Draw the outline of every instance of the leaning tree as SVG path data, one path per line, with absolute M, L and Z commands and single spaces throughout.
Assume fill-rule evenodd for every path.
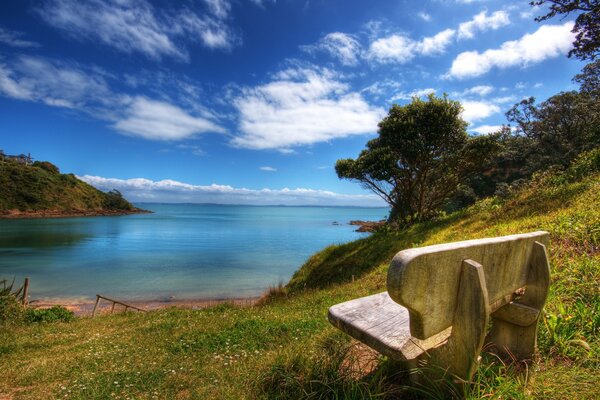
M 466 130 L 467 124 L 461 117 L 462 107 L 458 101 L 452 101 L 445 96 L 440 98 L 432 94 L 425 100 L 414 97 L 411 103 L 403 106 L 393 105 L 388 114 L 379 124 L 378 137 L 369 141 L 364 149 L 356 159 L 339 159 L 335 166 L 338 177 L 358 182 L 384 199 L 391 207 L 389 221 L 406 224 L 433 216 L 456 191 L 460 184 L 464 182 L 470 175 L 479 171 L 498 149 L 498 144 L 492 137 L 486 136 L 473 137 L 468 135 Z

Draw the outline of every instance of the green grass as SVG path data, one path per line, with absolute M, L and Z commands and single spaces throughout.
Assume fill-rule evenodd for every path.
M 29 166 L 10 161 L 0 161 L 0 214 L 4 211 L 12 210 L 27 211 L 52 210 L 69 212 L 78 211 L 127 210 L 135 209 L 131 204 L 114 194 L 105 193 L 80 180 L 72 174 L 60 174 L 57 167 L 47 162 L 37 162 Z
M 0 331 L 0 394 L 16 399 L 64 398 L 75 399 L 222 399 L 285 398 L 290 399 L 441 398 L 449 396 L 428 386 L 416 387 L 408 385 L 408 372 L 397 364 L 364 348 L 331 326 L 326 319 L 327 308 L 336 303 L 385 290 L 387 265 L 395 252 L 408 247 L 539 230 L 549 230 L 552 284 L 545 315 L 539 325 L 539 358 L 531 364 L 505 364 L 491 355 L 485 355 L 473 383 L 463 395 L 467 398 L 566 399 L 600 399 L 600 217 L 600 174 L 576 182 L 537 181 L 509 200 L 487 199 L 464 211 L 396 233 L 380 232 L 362 240 L 328 248 L 316 254 L 297 272 L 287 288 L 273 288 L 271 296 L 259 306 L 244 308 L 222 305 L 206 310 L 183 310 L 169 309 L 146 313 L 132 313 L 80 319 L 69 323 L 38 323 Z

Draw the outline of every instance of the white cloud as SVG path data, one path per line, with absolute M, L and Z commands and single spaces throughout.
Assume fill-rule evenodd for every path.
M 222 19 L 227 13 L 228 9 L 225 2 L 216 0 L 211 1 L 207 0 L 214 17 L 206 15 L 200 15 L 189 9 L 183 9 L 177 13 L 161 13 L 145 0 L 110 0 L 106 1 L 94 0 L 83 2 L 75 0 L 50 0 L 37 9 L 38 14 L 49 24 L 68 33 L 72 37 L 79 40 L 85 39 L 110 46 L 125 53 L 141 53 L 153 59 L 159 59 L 165 55 L 184 61 L 188 59 L 187 49 L 179 45 L 176 39 L 188 38 L 194 41 L 200 41 L 207 47 L 228 49 L 236 43 L 237 39 Z
M 165 102 L 152 100 L 142 97 L 136 97 L 129 106 L 123 118 L 117 121 L 114 125 L 116 129 L 126 134 L 140 137 L 151 140 L 159 140 L 174 141 L 189 138 L 200 133 L 211 132 L 224 132 L 224 130 L 214 122 L 203 117 L 192 116 L 180 108 L 174 105 Z
M 408 37 L 400 34 L 395 34 L 384 38 L 379 38 L 372 42 L 366 55 L 367 59 L 383 63 L 395 62 L 398 63 L 404 63 L 408 62 L 414 58 L 417 52 L 417 43 Z
M 334 32 L 326 35 L 317 43 L 315 45 L 301 46 L 301 49 L 310 53 L 316 51 L 323 51 L 338 59 L 343 65 L 357 65 L 361 50 L 361 46 L 354 36 L 339 32 Z
M 462 93 L 465 95 L 477 95 L 482 97 L 487 95 L 491 93 L 494 89 L 492 86 L 486 85 L 479 85 L 467 89 Z
M 227 17 L 231 9 L 231 5 L 228 0 L 204 0 L 207 5 L 212 13 L 217 17 L 223 19 Z
M 424 89 L 416 89 L 409 93 L 404 92 L 400 92 L 396 94 L 390 98 L 390 101 L 401 100 L 410 100 L 414 97 L 418 97 L 420 98 L 424 96 L 427 96 L 431 94 L 435 94 L 436 90 L 432 88 L 426 88 Z
M 529 65 L 541 62 L 547 59 L 566 54 L 572 45 L 573 37 L 571 30 L 573 26 L 573 22 L 567 22 L 562 25 L 544 25 L 533 33 L 525 35 L 517 40 L 504 42 L 498 49 L 489 49 L 481 53 L 474 51 L 463 52 L 455 58 L 446 77 L 461 79 L 483 75 L 493 68 L 505 68 L 517 66 L 525 67 Z
M 97 119 L 110 122 L 120 133 L 152 140 L 181 140 L 205 132 L 225 132 L 215 121 L 216 117 L 202 108 L 198 107 L 200 115 L 193 115 L 178 106 L 162 100 L 155 100 L 145 97 L 114 92 L 109 86 L 103 74 L 91 68 L 84 68 L 76 64 L 67 64 L 39 57 L 21 56 L 10 63 L 0 64 L 0 95 L 21 100 L 44 103 L 51 106 L 77 110 L 88 114 Z
M 445 52 L 446 48 L 451 42 L 455 35 L 456 31 L 452 29 L 447 29 L 442 31 L 431 37 L 427 37 L 422 40 L 418 45 L 419 50 L 421 54 L 426 55 L 430 55 L 441 54 Z
M 277 170 L 276 168 L 268 166 L 263 166 L 258 168 L 262 171 L 271 172 L 276 172 Z
M 234 138 L 232 142 L 235 146 L 256 149 L 289 149 L 296 146 L 328 141 L 332 139 L 377 132 L 377 124 L 384 114 L 384 110 L 370 105 L 357 93 L 350 91 L 347 85 L 337 80 L 331 71 L 324 69 L 299 68 L 286 70 L 278 74 L 272 82 L 260 86 L 244 89 L 234 102 L 240 117 L 239 125 L 240 135 Z
M 113 94 L 102 76 L 83 69 L 76 65 L 67 65 L 38 57 L 22 56 L 10 64 L 0 64 L 0 94 L 17 99 L 39 102 L 54 106 L 80 109 L 101 106 L 110 102 L 119 103 L 121 99 Z
M 235 188 L 231 186 L 214 184 L 208 185 L 194 185 L 171 180 L 154 181 L 142 178 L 126 179 L 107 178 L 96 176 L 85 175 L 77 177 L 101 190 L 106 191 L 116 189 L 122 192 L 127 199 L 136 202 L 146 201 L 159 202 L 182 202 L 205 203 L 271 205 L 344 205 L 367 206 L 387 206 L 378 196 L 373 194 L 361 195 L 354 195 L 342 194 L 329 191 L 303 188 L 259 189 Z
M 396 63 L 403 64 L 408 62 L 418 55 L 436 55 L 444 53 L 457 32 L 452 29 L 446 29 L 433 36 L 424 38 L 420 41 L 416 41 L 402 34 L 395 34 L 374 40 L 370 45 L 368 50 L 365 55 L 365 59 L 381 63 Z
M 424 21 L 426 22 L 430 22 L 432 19 L 431 15 L 425 12 L 420 12 L 416 15 Z
M 464 109 L 462 116 L 464 120 L 471 123 L 478 120 L 486 118 L 501 111 L 498 106 L 490 102 L 478 101 L 465 100 L 460 102 Z
M 471 128 L 469 130 L 481 135 L 483 135 L 493 133 L 499 131 L 502 127 L 502 125 L 482 125 L 477 127 Z
M 509 14 L 505 11 L 497 11 L 488 16 L 486 11 L 483 11 L 476 15 L 469 21 L 460 24 L 458 30 L 458 39 L 469 39 L 473 38 L 476 32 L 480 31 L 495 30 L 510 24 Z
M 23 33 L 15 31 L 11 31 L 4 29 L 0 27 L 0 43 L 8 45 L 12 47 L 25 48 L 37 47 L 41 46 L 37 43 L 23 39 L 21 38 L 24 36 Z

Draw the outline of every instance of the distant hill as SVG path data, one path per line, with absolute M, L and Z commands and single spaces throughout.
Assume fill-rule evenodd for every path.
M 144 212 L 131 204 L 116 190 L 107 193 L 103 192 L 80 180 L 74 174 L 61 174 L 58 167 L 47 161 L 41 161 L 31 162 L 29 158 L 7 157 L 0 157 L 0 217 L 37 217 L 103 215 L 114 215 Z

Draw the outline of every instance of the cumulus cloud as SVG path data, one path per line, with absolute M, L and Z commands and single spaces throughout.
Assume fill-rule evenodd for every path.
M 430 37 L 426 37 L 419 41 L 416 41 L 405 35 L 401 34 L 395 34 L 374 40 L 370 45 L 368 50 L 365 55 L 368 60 L 380 63 L 398 63 L 402 64 L 410 61 L 418 55 L 434 55 L 444 53 L 457 32 L 452 29 L 447 29 Z
M 196 12 L 189 9 L 183 9 L 176 12 L 161 12 L 146 0 L 110 0 L 106 1 L 94 0 L 83 2 L 75 0 L 48 0 L 36 9 L 39 16 L 50 25 L 64 31 L 72 37 L 79 40 L 89 40 L 107 45 L 125 53 L 140 53 L 154 59 L 159 59 L 164 56 L 172 57 L 184 61 L 188 59 L 187 49 L 179 44 L 177 39 L 184 38 L 199 41 L 209 48 L 231 48 L 238 39 L 223 20 L 228 15 L 229 7 L 227 2 L 220 0 L 206 0 L 211 14 L 200 15 Z
M 454 60 L 446 77 L 461 79 L 479 76 L 488 72 L 493 68 L 505 68 L 517 66 L 525 67 L 529 65 L 541 62 L 549 58 L 553 58 L 567 53 L 572 46 L 573 38 L 572 28 L 574 22 L 567 22 L 562 25 L 544 25 L 533 33 L 525 35 L 517 40 L 504 42 L 498 49 L 489 49 L 481 53 L 477 51 L 469 51 L 459 54 Z
M 323 69 L 297 68 L 283 71 L 276 76 L 274 80 L 267 84 L 243 89 L 242 93 L 233 102 L 239 113 L 239 135 L 233 139 L 232 144 L 239 147 L 255 149 L 274 149 L 287 150 L 295 146 L 304 145 L 355 135 L 373 133 L 377 130 L 377 124 L 384 114 L 384 110 L 368 104 L 359 93 L 350 91 L 348 85 L 339 81 L 330 70 Z
M 301 46 L 301 49 L 310 53 L 317 51 L 323 51 L 336 58 L 344 65 L 352 66 L 357 64 L 358 62 L 361 51 L 361 46 L 357 39 L 352 35 L 339 32 L 334 32 L 326 35 L 315 44 L 313 45 Z
M 494 89 L 495 88 L 489 85 L 478 85 L 464 90 L 463 94 L 466 95 L 477 95 L 482 97 L 487 95 L 493 92 Z
M 193 116 L 176 106 L 165 102 L 148 99 L 144 97 L 135 97 L 129 106 L 124 117 L 115 123 L 114 126 L 117 130 L 129 135 L 136 136 L 151 140 L 163 140 L 170 141 L 186 139 L 200 133 L 209 132 L 224 132 L 223 128 L 211 121 L 203 117 Z
M 420 54 L 427 55 L 431 55 L 440 54 L 444 53 L 446 49 L 451 42 L 455 35 L 456 31 L 452 29 L 447 29 L 442 31 L 431 37 L 427 37 L 422 40 L 417 46 Z
M 491 30 L 496 30 L 502 27 L 510 24 L 509 14 L 505 11 L 497 11 L 488 16 L 486 10 L 476 15 L 470 20 L 459 25 L 457 39 L 472 39 L 476 33 Z
M 41 46 L 37 43 L 23 39 L 23 33 L 21 32 L 7 30 L 0 27 L 0 43 L 13 47 L 24 48 L 38 47 Z
M 493 133 L 499 131 L 502 127 L 502 125 L 482 125 L 472 128 L 469 129 L 469 130 L 481 135 L 483 135 Z
M 407 63 L 415 57 L 417 50 L 416 42 L 404 35 L 399 34 L 395 34 L 384 38 L 380 38 L 372 42 L 367 53 L 367 57 L 368 59 L 382 63 L 396 62 L 397 63 Z
M 501 111 L 499 107 L 495 104 L 490 102 L 480 101 L 465 100 L 460 102 L 464 108 L 462 115 L 463 119 L 468 122 L 471 123 L 478 120 L 486 118 Z
M 132 201 L 137 202 L 149 201 L 154 202 L 181 202 L 204 203 L 268 205 L 343 205 L 366 206 L 387 206 L 378 196 L 373 194 L 359 195 L 342 194 L 329 191 L 303 188 L 259 189 L 235 188 L 231 186 L 214 184 L 208 185 L 194 185 L 171 180 L 155 181 L 143 178 L 125 179 L 109 178 L 87 175 L 77 177 L 103 191 L 117 189 Z
M 263 166 L 259 168 L 261 171 L 272 172 L 276 172 L 277 170 L 276 168 L 268 166 Z

